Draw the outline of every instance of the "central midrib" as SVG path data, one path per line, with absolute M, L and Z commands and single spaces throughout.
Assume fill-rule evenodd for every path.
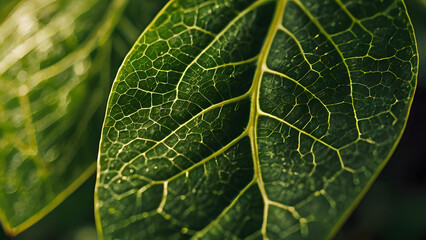
M 264 72 L 267 67 L 266 64 L 267 58 L 273 42 L 273 40 L 278 30 L 279 26 L 282 21 L 284 13 L 284 10 L 287 0 L 278 0 L 272 22 L 266 36 L 265 41 L 260 53 L 257 66 L 254 77 L 252 86 L 250 90 L 251 98 L 251 104 L 250 117 L 248 125 L 248 133 L 250 140 L 253 163 L 254 171 L 254 178 L 258 185 L 264 202 L 264 207 L 263 220 L 261 232 L 263 236 L 267 239 L 266 234 L 266 227 L 268 208 L 268 198 L 265 190 L 261 173 L 257 140 L 257 127 L 260 109 L 259 100 L 259 96 L 261 81 Z

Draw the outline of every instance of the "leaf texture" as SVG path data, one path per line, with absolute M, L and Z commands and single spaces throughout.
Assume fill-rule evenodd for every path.
M 418 60 L 413 31 L 403 1 L 299 0 L 227 0 L 213 1 L 175 0 L 169 2 L 138 40 L 123 63 L 114 83 L 110 96 L 101 140 L 95 201 L 99 235 L 109 239 L 322 239 L 333 235 L 383 167 L 396 145 L 404 128 L 415 89 Z
M 141 21 L 140 13 L 149 20 L 149 15 L 142 11 L 135 16 L 133 11 L 142 9 L 139 1 L 132 1 L 128 4 L 122 0 L 101 1 L 95 0 L 23 0 L 21 1 L 0 1 L 0 174 L 0 219 L 5 230 L 10 235 L 16 235 L 38 221 L 60 203 L 91 175 L 95 172 L 97 148 L 104 113 L 105 105 L 112 80 L 111 73 L 115 74 L 121 63 L 110 61 L 111 58 L 122 59 L 140 34 L 130 35 L 129 28 L 139 32 L 148 22 Z M 162 1 L 158 1 L 145 9 L 159 8 Z M 121 18 L 124 10 L 127 19 Z M 125 28 L 127 35 L 121 33 Z M 131 24 L 136 21 L 136 27 Z

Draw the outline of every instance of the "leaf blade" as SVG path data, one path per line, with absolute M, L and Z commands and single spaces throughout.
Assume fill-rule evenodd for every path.
M 350 1 L 328 1 L 318 4 L 313 1 L 296 1 L 278 1 L 275 16 L 269 1 L 253 1 L 232 18 L 217 31 L 208 30 L 209 25 L 189 23 L 181 29 L 202 28 L 201 33 L 190 34 L 194 44 L 202 44 L 201 49 L 187 52 L 189 59 L 176 65 L 167 56 L 182 50 L 186 45 L 173 46 L 172 36 L 185 38 L 183 31 L 162 37 L 168 29 L 174 29 L 181 18 L 185 24 L 185 14 L 195 10 L 197 16 L 217 11 L 217 15 L 227 15 L 229 10 L 218 3 L 209 7 L 210 2 L 194 6 L 194 2 L 176 1 L 164 8 L 153 25 L 144 32 L 124 63 L 112 90 L 101 142 L 97 188 L 98 226 L 108 239 L 116 237 L 133 238 L 137 236 L 165 238 L 265 238 L 278 239 L 329 235 L 354 202 L 383 166 L 399 138 L 405 124 L 415 85 L 417 56 L 411 27 L 402 2 L 373 3 L 369 6 L 360 7 Z M 386 48 L 381 37 L 389 35 L 399 39 L 389 44 L 396 48 Z M 268 17 L 274 15 L 269 34 L 265 28 L 256 33 L 252 31 L 263 28 Z M 157 45 L 159 55 L 152 49 L 158 38 L 169 43 L 168 47 Z M 402 66 L 387 76 L 384 66 Z M 161 72 L 175 71 L 177 81 Z M 370 162 L 363 161 L 363 151 L 372 155 Z M 230 90 L 234 80 L 243 90 Z M 243 44 L 260 35 L 265 38 L 247 44 Z M 249 75 L 254 80 L 248 85 L 239 79 L 247 79 Z M 398 11 L 403 16 L 388 24 Z M 228 66 L 234 66 L 233 71 L 220 75 Z M 237 219 L 244 219 L 238 227 L 231 223 Z M 232 170 L 228 168 L 239 164 L 248 164 Z M 155 61 L 173 63 L 155 66 Z M 373 123 L 387 129 L 368 127 Z M 405 30 L 393 30 L 393 23 Z M 240 106 L 250 105 L 247 110 L 241 111 Z M 241 35 L 232 33 L 236 27 Z M 201 36 L 202 32 L 215 38 Z M 220 210 L 209 209 L 208 204 Z M 155 99 L 157 93 L 164 98 Z M 248 167 L 252 173 L 242 171 Z M 226 87 L 218 86 L 221 80 Z M 131 146 L 138 139 L 144 140 Z M 367 9 L 364 13 L 355 9 Z

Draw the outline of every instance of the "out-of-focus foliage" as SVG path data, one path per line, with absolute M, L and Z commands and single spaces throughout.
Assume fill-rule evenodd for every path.
M 5 230 L 12 235 L 19 233 L 40 219 L 60 203 L 94 172 L 100 132 L 105 105 L 111 82 L 124 56 L 152 16 L 165 1 L 111 0 L 33 0 L 11 1 L 0 1 L 0 189 L 0 219 Z
M 413 24 L 418 45 L 419 57 L 419 87 L 426 89 L 426 30 L 426 0 L 408 0 L 406 1 L 410 16 Z

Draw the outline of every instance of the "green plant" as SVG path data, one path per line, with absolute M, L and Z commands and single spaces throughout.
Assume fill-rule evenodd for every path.
M 99 151 L 95 206 L 99 237 L 107 239 L 200 239 L 256 239 L 331 238 L 368 189 L 393 152 L 405 126 L 416 84 L 418 58 L 413 31 L 403 1 L 229 0 L 206 1 L 196 0 L 170 0 L 138 39 L 121 66 L 111 90 L 102 131 Z M 112 0 L 100 24 L 92 26 L 94 19 L 103 14 L 104 1 L 40 1 L 40 15 L 29 16 L 48 26 L 21 38 L 12 23 L 24 21 L 18 11 L 32 2 L 0 2 L 4 9 L 16 8 L 16 12 L 3 20 L 0 30 L 9 34 L 1 39 L 0 64 L 2 104 L 0 109 L 1 165 L 0 219 L 8 232 L 18 233 L 39 219 L 58 204 L 94 171 L 93 164 L 98 135 L 91 126 L 101 126 L 110 73 L 115 70 L 108 58 L 120 62 L 124 54 L 113 42 L 117 28 L 131 43 L 139 33 L 128 20 L 125 0 Z M 24 32 L 36 29 L 21 25 Z

